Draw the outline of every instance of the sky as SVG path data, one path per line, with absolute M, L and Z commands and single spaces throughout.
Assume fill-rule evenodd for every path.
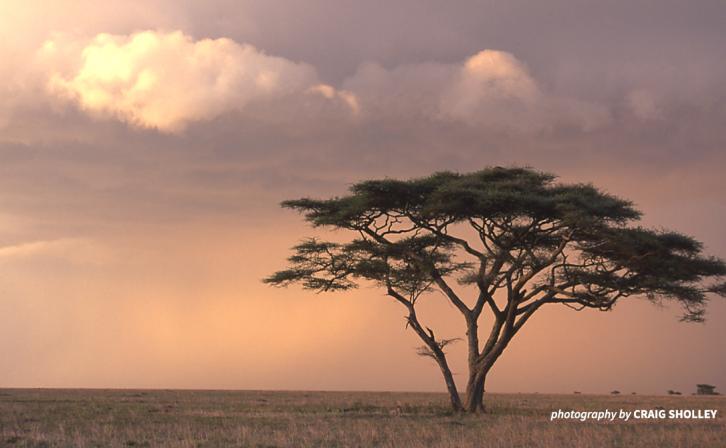
M 371 287 L 334 295 L 268 287 L 260 279 L 283 267 L 290 247 L 307 235 L 326 235 L 277 205 L 286 198 L 340 196 L 355 181 L 383 177 L 410 178 L 441 170 L 470 171 L 493 165 L 525 165 L 556 173 L 563 182 L 591 182 L 606 191 L 635 201 L 647 226 L 677 230 L 703 240 L 707 253 L 726 258 L 723 167 L 726 157 L 726 4 L 721 1 L 414 1 L 133 1 L 121 2 L 0 0 L 0 361 L 0 387 L 92 387 L 349 390 L 445 390 L 433 362 L 416 356 L 417 337 L 405 328 L 401 306 Z M 692 393 L 697 382 L 726 387 L 726 301 L 713 298 L 704 324 L 678 323 L 679 309 L 630 298 L 608 313 L 553 308 L 540 311 L 511 345 L 486 381 L 488 390 L 506 392 L 609 392 L 663 393 L 670 388 Z M 422 316 L 449 338 L 463 334 L 459 315 L 438 296 L 426 297 Z M 463 346 L 452 348 L 453 369 L 463 388 L 465 373 Z

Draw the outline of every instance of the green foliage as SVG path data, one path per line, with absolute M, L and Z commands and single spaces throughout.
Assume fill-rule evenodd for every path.
M 305 288 L 320 291 L 345 290 L 358 287 L 355 280 L 370 280 L 384 287 L 391 286 L 411 296 L 415 296 L 429 289 L 432 279 L 429 267 L 433 267 L 439 272 L 446 275 L 469 268 L 469 264 L 455 262 L 452 258 L 454 249 L 450 243 L 441 243 L 431 236 L 404 238 L 390 245 L 382 245 L 367 239 L 355 239 L 346 244 L 323 242 L 313 239 L 305 240 L 293 248 L 295 252 L 288 260 L 290 264 L 289 269 L 277 272 L 263 281 L 267 283 L 283 286 L 298 282 Z
M 358 280 L 372 281 L 390 291 L 400 291 L 412 301 L 435 284 L 445 289 L 444 279 L 456 274 L 461 285 L 478 285 L 482 297 L 491 297 L 496 289 L 507 288 L 511 305 L 524 312 L 543 303 L 555 303 L 608 310 L 622 297 L 643 296 L 653 300 L 675 300 L 683 306 L 686 320 L 701 320 L 709 292 L 725 296 L 725 283 L 706 284 L 707 280 L 726 276 L 726 266 L 722 260 L 702 255 L 702 244 L 691 237 L 674 232 L 657 231 L 631 226 L 641 216 L 631 202 L 603 192 L 588 184 L 560 184 L 554 175 L 526 168 L 493 167 L 467 174 L 440 172 L 427 177 L 409 180 L 369 180 L 352 185 L 349 195 L 325 200 L 301 199 L 282 202 L 283 206 L 300 212 L 313 225 L 354 231 L 358 237 L 345 245 L 309 239 L 296 246 L 288 268 L 264 280 L 271 284 L 285 286 L 294 282 L 317 291 L 344 290 L 356 287 Z M 455 235 L 463 226 L 469 230 L 469 234 Z
M 303 213 L 308 221 L 317 226 L 326 225 L 344 228 L 356 228 L 376 213 L 396 212 L 409 214 L 418 219 L 428 221 L 438 219 L 453 223 L 477 217 L 492 219 L 522 216 L 566 220 L 573 224 L 601 220 L 621 223 L 639 217 L 639 212 L 634 209 L 631 203 L 601 192 L 589 185 L 557 185 L 553 183 L 556 176 L 523 168 L 504 168 L 496 167 L 465 175 L 448 172 L 441 172 L 425 178 L 404 181 L 391 179 L 366 181 L 353 185 L 349 196 L 327 200 L 302 199 L 282 202 L 284 207 L 295 209 Z

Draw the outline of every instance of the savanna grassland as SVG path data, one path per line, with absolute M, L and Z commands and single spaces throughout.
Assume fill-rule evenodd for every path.
M 497 394 L 488 394 L 489 414 L 476 416 L 453 415 L 448 411 L 446 395 L 431 393 L 300 392 L 237 391 L 0 389 L 0 446 L 7 447 L 207 447 L 226 446 L 259 447 L 638 447 L 722 447 L 726 445 L 726 398 L 685 396 Z M 659 409 L 719 409 L 716 420 L 662 420 L 614 422 L 549 421 L 550 411 L 559 409 L 590 410 Z

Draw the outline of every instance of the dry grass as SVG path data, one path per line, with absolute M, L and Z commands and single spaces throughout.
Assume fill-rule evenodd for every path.
M 726 439 L 726 399 L 722 397 L 672 397 L 514 394 L 490 394 L 488 398 L 489 414 L 482 416 L 459 416 L 448 413 L 446 396 L 439 394 L 413 393 L 277 392 L 247 391 L 141 391 L 119 390 L 0 390 L 0 446 L 95 447 L 163 446 L 174 447 L 224 446 L 265 447 L 537 447 L 723 447 Z M 719 409 L 719 418 L 710 421 L 684 420 L 641 421 L 604 423 L 549 420 L 549 413 L 559 408 L 581 410 L 656 409 Z

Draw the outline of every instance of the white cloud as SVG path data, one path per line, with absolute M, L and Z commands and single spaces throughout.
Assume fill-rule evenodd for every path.
M 182 129 L 190 122 L 211 119 L 226 111 L 242 108 L 256 101 L 281 97 L 301 92 L 318 83 L 315 69 L 310 65 L 268 55 L 249 45 L 239 44 L 229 39 L 205 39 L 196 41 L 181 32 L 166 33 L 151 31 L 145 31 L 126 36 L 100 34 L 89 41 L 81 43 L 59 39 L 47 41 L 40 56 L 50 68 L 48 88 L 53 95 L 76 101 L 81 108 L 91 113 L 115 117 L 138 126 L 173 132 Z M 74 67 L 62 67 L 58 56 L 69 57 L 77 62 Z
M 564 126 L 586 130 L 607 126 L 624 109 L 642 125 L 656 125 L 684 106 L 703 110 L 720 100 L 723 89 L 723 63 L 697 45 L 692 52 L 675 53 L 661 52 L 666 57 L 632 58 L 631 52 L 617 57 L 588 53 L 567 55 L 539 52 L 538 70 L 531 72 L 518 56 L 489 48 L 456 63 L 423 62 L 409 65 L 395 62 L 417 59 L 423 54 L 438 54 L 448 59 L 455 47 L 432 45 L 425 39 L 416 41 L 417 51 L 399 42 L 384 47 L 380 36 L 354 36 L 349 29 L 332 46 L 347 42 L 370 41 L 372 45 L 344 55 L 318 45 L 320 37 L 338 28 L 322 29 L 307 13 L 321 6 L 308 6 L 292 27 L 278 27 L 273 19 L 300 16 L 295 8 L 219 2 L 184 5 L 168 0 L 109 2 L 49 0 L 0 0 L 0 135 L 0 141 L 34 141 L 43 136 L 50 140 L 57 134 L 79 136 L 59 113 L 67 112 L 58 98 L 73 102 L 91 115 L 119 119 L 137 126 L 155 128 L 167 132 L 178 131 L 190 123 L 207 120 L 231 110 L 246 108 L 244 119 L 265 122 L 284 115 L 285 126 L 303 121 L 323 121 L 347 108 L 357 119 L 343 123 L 359 123 L 367 118 L 380 121 L 431 119 L 485 129 L 535 132 Z M 323 84 L 311 65 L 268 55 L 243 42 L 255 42 L 263 47 L 284 49 L 286 55 L 304 55 L 322 63 L 320 67 L 335 78 L 357 62 L 354 54 L 366 58 L 383 57 L 389 65 L 385 68 L 369 62 L 341 86 Z M 228 39 L 194 40 L 191 36 L 233 36 L 238 41 Z M 39 61 L 31 59 L 44 42 L 48 44 Z M 175 32 L 135 31 L 147 29 L 184 30 Z M 297 112 L 312 102 L 307 116 Z M 44 90 L 51 77 L 52 95 Z M 54 32 L 66 33 L 67 38 L 53 37 Z M 685 63 L 672 63 L 680 56 Z M 88 126 L 81 118 L 78 126 Z M 293 130 L 301 134 L 303 125 Z
M 492 50 L 484 50 L 469 58 L 455 69 L 455 73 L 442 91 L 440 109 L 444 116 L 462 121 L 475 126 L 516 131 L 537 131 L 548 130 L 558 126 L 576 127 L 585 130 L 590 130 L 608 122 L 610 117 L 607 109 L 598 105 L 560 96 L 543 91 L 535 80 L 530 75 L 525 65 L 509 53 Z
M 520 104 L 524 108 L 529 107 L 538 101 L 541 95 L 535 81 L 531 78 L 522 64 L 510 54 L 503 52 L 491 50 L 484 50 L 469 58 L 458 70 L 444 90 L 442 100 L 442 110 L 455 117 L 467 118 L 478 113 L 480 108 L 485 104 L 490 104 L 494 106 L 506 104 Z
M 182 32 L 143 31 L 126 35 L 99 34 L 94 37 L 56 35 L 46 40 L 33 64 L 24 64 L 15 51 L 12 70 L 0 70 L 9 81 L 5 103 L 0 106 L 0 132 L 5 121 L 5 135 L 11 130 L 13 109 L 37 114 L 44 110 L 63 111 L 58 105 L 73 104 L 91 116 L 121 120 L 134 126 L 168 132 L 179 132 L 191 123 L 210 120 L 229 111 L 244 110 L 243 120 L 257 120 L 301 134 L 323 122 L 332 122 L 329 127 L 344 126 L 368 120 L 387 123 L 427 121 L 462 124 L 485 131 L 540 132 L 566 128 L 589 131 L 610 125 L 612 104 L 608 101 L 587 101 L 547 87 L 532 76 L 523 62 L 508 52 L 485 49 L 458 63 L 423 62 L 385 68 L 374 63 L 364 64 L 338 87 L 321 82 L 314 67 L 309 64 L 269 55 L 252 46 L 225 38 L 196 40 Z M 657 118 L 664 111 L 660 99 L 645 91 L 632 91 L 624 100 L 634 115 L 645 120 Z M 356 121 L 339 121 L 346 110 Z
M 484 129 L 523 132 L 535 132 L 552 129 L 559 126 L 589 130 L 608 123 L 610 118 L 606 107 L 572 98 L 563 97 L 544 91 L 528 72 L 524 64 L 508 53 L 494 50 L 483 50 L 458 64 L 427 63 L 399 66 L 389 70 L 375 64 L 367 64 L 361 67 L 356 74 L 346 81 L 345 87 L 361 99 L 364 109 L 370 114 L 418 117 L 463 123 Z
M 524 65 L 510 54 L 492 50 L 483 50 L 465 61 L 461 66 L 456 68 L 453 77 L 442 90 L 440 107 L 443 115 L 475 125 L 511 129 L 527 129 L 539 126 L 539 117 L 533 116 L 532 112 L 538 108 L 543 100 L 542 95 L 536 83 L 529 75 Z
M 337 90 L 332 86 L 325 84 L 318 84 L 308 89 L 308 93 L 319 95 L 329 100 L 336 100 L 341 102 L 347 106 L 353 113 L 357 114 L 360 110 L 360 106 L 356 95 L 349 91 L 345 90 Z

